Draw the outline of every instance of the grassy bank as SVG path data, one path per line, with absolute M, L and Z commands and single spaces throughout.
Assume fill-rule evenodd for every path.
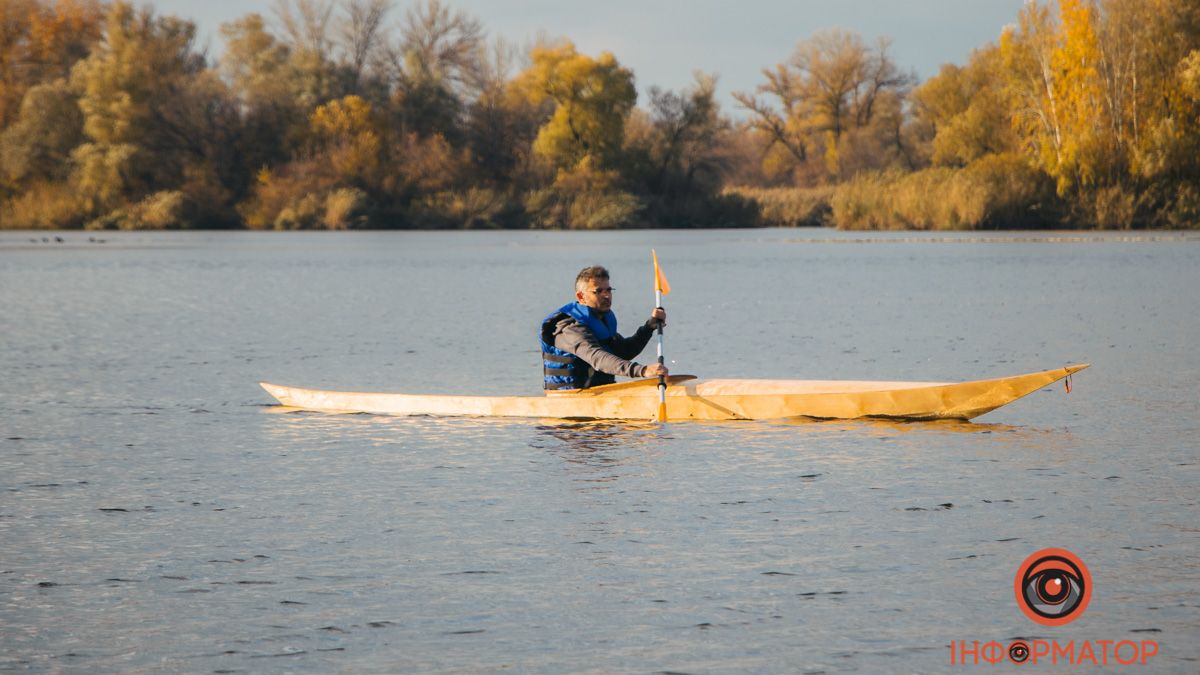
M 1017 156 L 992 155 L 963 169 L 937 168 L 909 173 L 879 173 L 862 175 L 838 186 L 831 201 L 832 221 L 839 229 L 860 230 L 1032 229 L 1061 226 L 1060 210 L 1053 183 L 1048 177 L 1032 169 Z
M 1115 229 L 1167 228 L 1172 229 L 1200 229 L 1200 188 L 1184 183 L 1171 185 L 1159 184 L 1140 191 L 1118 185 L 1083 190 L 1065 198 L 1056 193 L 1054 181 L 1015 155 L 990 155 L 960 169 L 942 167 L 913 172 L 892 171 L 862 174 L 836 186 L 809 188 L 726 188 L 725 192 L 758 203 L 761 225 L 778 227 L 829 226 L 845 230 Z
M 722 196 L 752 203 L 758 205 L 758 224 L 771 227 L 816 227 L 833 225 L 831 204 L 836 188 L 832 186 L 825 186 L 809 188 L 793 188 L 789 187 L 761 188 L 742 186 L 724 188 Z

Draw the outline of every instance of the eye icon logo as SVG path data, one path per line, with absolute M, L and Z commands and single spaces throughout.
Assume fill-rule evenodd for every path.
M 1019 607 L 1030 619 L 1042 625 L 1057 626 L 1069 623 L 1082 615 L 1090 600 L 1092 587 L 1090 572 L 1078 556 L 1064 549 L 1050 548 L 1035 552 L 1024 561 L 1018 570 L 1014 582 L 1016 599 Z

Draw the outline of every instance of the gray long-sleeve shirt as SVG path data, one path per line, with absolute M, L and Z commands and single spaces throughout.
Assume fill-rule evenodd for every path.
M 634 336 L 626 337 L 616 334 L 610 347 L 606 349 L 591 330 L 585 325 L 570 317 L 565 317 L 556 324 L 554 334 L 554 346 L 561 350 L 574 354 L 588 363 L 594 370 L 611 375 L 618 375 L 626 377 L 639 377 L 643 366 L 632 360 L 646 347 L 653 335 L 654 329 L 651 319 L 638 328 Z

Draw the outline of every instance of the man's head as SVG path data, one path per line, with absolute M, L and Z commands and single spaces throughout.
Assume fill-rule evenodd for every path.
M 577 276 L 575 286 L 575 294 L 577 302 L 600 312 L 607 312 L 611 310 L 613 290 L 609 282 L 609 273 L 603 266 L 595 265 L 582 269 Z

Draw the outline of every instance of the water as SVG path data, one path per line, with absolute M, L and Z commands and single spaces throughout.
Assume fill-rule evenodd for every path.
M 952 671 L 947 644 L 957 640 L 1158 640 L 1155 670 L 1195 673 L 1200 653 L 1199 459 L 1200 238 L 1194 235 L 1006 234 L 854 234 L 823 231 L 753 230 L 708 232 L 538 233 L 65 233 L 61 245 L 34 233 L 0 232 L 0 670 L 52 672 L 465 672 L 721 672 Z M 533 395 L 540 389 L 534 326 L 569 297 L 574 272 L 597 261 L 611 268 L 624 333 L 638 325 L 653 303 L 649 247 L 657 247 L 671 284 L 666 351 L 674 372 L 723 377 L 959 380 L 995 377 L 1090 361 L 1068 396 L 1059 384 L 969 423 L 803 422 L 557 425 L 529 420 L 399 418 L 276 412 L 257 380 L 334 389 Z M 1068 547 L 1091 568 L 1095 593 L 1083 617 L 1065 627 L 1039 627 L 1021 614 L 1013 597 L 1013 575 L 1026 556 L 1044 547 Z

